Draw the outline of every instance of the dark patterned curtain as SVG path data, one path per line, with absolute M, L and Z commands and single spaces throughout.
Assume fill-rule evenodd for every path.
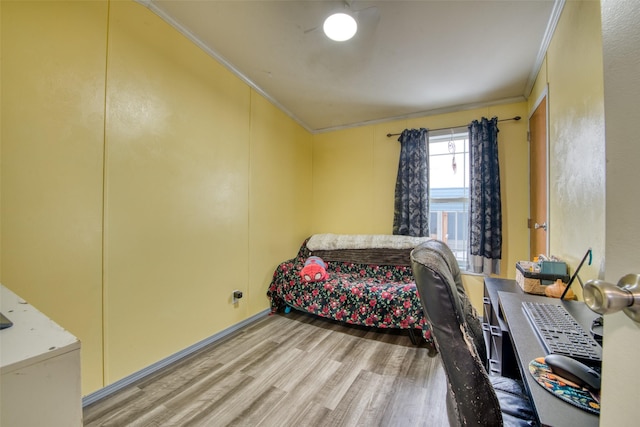
M 423 128 L 419 129 L 404 130 L 398 140 L 401 144 L 401 150 L 395 192 L 393 234 L 421 237 L 429 236 L 429 183 L 428 164 L 429 160 L 428 137 L 428 129 Z
M 469 126 L 470 158 L 470 234 L 469 239 L 470 251 L 468 271 L 486 274 L 500 274 L 500 266 L 502 239 L 502 223 L 500 185 L 497 136 L 499 131 L 497 127 L 497 116 L 489 120 L 483 117 L 480 122 L 474 120 Z

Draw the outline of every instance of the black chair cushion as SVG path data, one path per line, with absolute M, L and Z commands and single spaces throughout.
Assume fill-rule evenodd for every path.
M 499 376 L 488 376 L 497 396 L 499 402 L 503 420 L 503 425 L 516 427 L 525 426 L 536 426 L 535 415 L 532 409 L 530 401 L 519 382 L 510 378 Z

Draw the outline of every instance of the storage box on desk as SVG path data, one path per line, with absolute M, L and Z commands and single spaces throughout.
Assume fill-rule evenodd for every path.
M 516 263 L 516 281 L 523 290 L 528 293 L 534 294 L 545 295 L 544 291 L 547 285 L 555 282 L 555 280 L 560 279 L 566 284 L 570 278 L 566 273 L 566 264 L 555 262 L 552 264 L 564 264 L 564 274 L 542 272 L 534 272 L 529 270 L 518 263 Z M 559 272 L 562 266 L 555 265 L 551 267 Z
M 566 263 L 559 261 L 539 261 L 540 269 L 540 273 L 545 274 L 559 275 L 562 276 L 567 275 L 567 267 Z M 544 284 L 550 284 L 556 281 L 555 279 L 548 282 L 550 283 L 541 282 Z M 563 282 L 567 282 L 563 280 Z

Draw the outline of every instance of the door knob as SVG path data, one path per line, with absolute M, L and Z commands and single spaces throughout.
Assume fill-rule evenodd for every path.
M 592 310 L 600 314 L 607 314 L 623 310 L 627 316 L 636 322 L 640 322 L 640 274 L 628 274 L 621 278 L 616 285 L 600 280 L 590 280 L 584 285 L 583 294 L 585 304 Z
M 534 225 L 534 227 L 536 230 L 541 228 L 545 230 L 545 231 L 547 230 L 547 226 L 546 222 L 539 224 L 536 222 Z

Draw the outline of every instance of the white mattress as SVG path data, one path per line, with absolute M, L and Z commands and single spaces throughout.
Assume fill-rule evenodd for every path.
M 393 235 L 363 234 L 316 234 L 311 236 L 307 244 L 307 248 L 312 251 L 317 250 L 356 249 L 378 248 L 397 249 L 410 249 L 425 241 L 432 239 L 428 237 L 420 237 Z

